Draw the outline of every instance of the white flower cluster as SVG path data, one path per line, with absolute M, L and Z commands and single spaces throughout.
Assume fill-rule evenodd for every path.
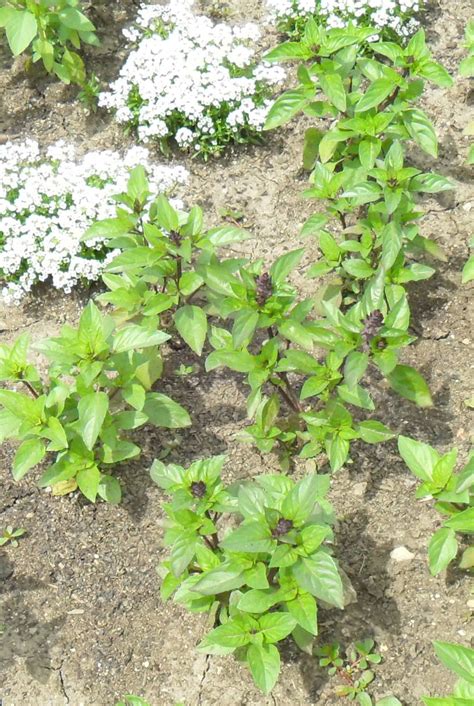
M 106 252 L 101 240 L 82 244 L 81 237 L 93 221 L 115 216 L 114 195 L 126 190 L 130 169 L 141 164 L 147 169 L 152 190 L 156 193 L 168 192 L 178 184 L 185 184 L 188 174 L 183 167 L 150 164 L 148 149 L 135 147 L 123 154 L 108 150 L 91 152 L 77 159 L 74 147 L 62 141 L 55 143 L 43 155 L 36 141 L 27 140 L 23 142 L 9 142 L 0 147 L 0 280 L 4 284 L 1 294 L 5 303 L 18 303 L 35 283 L 49 280 L 55 288 L 68 292 L 80 281 L 98 279 L 105 265 L 117 252 Z M 175 205 L 182 209 L 182 202 L 174 200 Z
M 261 131 L 271 104 L 269 98 L 271 87 L 281 82 L 285 76 L 283 68 L 263 62 L 255 65 L 255 48 L 251 46 L 259 37 L 259 29 L 253 24 L 232 27 L 223 23 L 216 24 L 208 17 L 192 14 L 192 0 L 170 0 L 168 5 L 145 5 L 140 8 L 134 28 L 124 31 L 125 37 L 136 44 L 122 68 L 119 77 L 110 87 L 110 91 L 99 94 L 99 105 L 115 111 L 116 119 L 135 128 L 139 138 L 145 143 L 154 139 L 164 141 L 173 137 L 181 148 L 193 147 L 195 151 L 205 154 L 219 151 L 223 145 L 232 140 L 240 141 Z
M 394 33 L 401 37 L 408 37 L 418 29 L 419 25 L 414 15 L 420 10 L 423 0 L 267 0 L 271 17 L 283 31 L 294 30 L 299 21 L 303 21 L 313 16 L 330 28 L 341 28 L 346 26 L 350 20 L 355 24 L 373 26 L 381 30 L 381 34 Z

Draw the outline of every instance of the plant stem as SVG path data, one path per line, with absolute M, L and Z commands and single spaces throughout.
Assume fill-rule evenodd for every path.
M 278 567 L 274 567 L 269 570 L 267 577 L 268 581 L 270 585 L 274 585 L 276 583 L 275 580 L 276 576 L 278 572 Z
M 286 372 L 277 372 L 276 374 L 279 379 L 283 382 L 285 387 L 282 387 L 274 383 L 272 383 L 277 389 L 290 408 L 297 413 L 301 413 L 302 409 L 301 405 L 297 397 L 289 380 Z M 267 330 L 270 339 L 277 336 L 273 326 L 269 326 Z M 278 360 L 281 360 L 280 352 L 278 352 Z
M 213 551 L 219 548 L 219 543 L 218 534 L 219 533 L 215 532 L 211 535 L 211 540 L 210 538 L 209 543 L 207 537 L 205 537 L 206 543 L 207 541 L 210 545 L 210 547 Z M 205 511 L 205 516 L 214 524 L 215 524 L 217 513 L 215 514 L 214 519 L 211 516 L 209 510 Z
M 293 389 L 286 373 L 284 372 L 278 372 L 277 375 L 282 381 L 285 384 L 285 388 L 281 388 L 280 386 L 276 385 L 281 394 L 285 399 L 290 406 L 295 412 L 300 413 L 302 409 L 301 405 Z
M 39 394 L 30 383 L 26 380 L 21 380 L 21 381 L 27 388 L 35 399 L 39 398 Z

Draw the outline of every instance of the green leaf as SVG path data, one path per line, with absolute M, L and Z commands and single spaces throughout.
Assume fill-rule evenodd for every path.
M 437 157 L 438 147 L 436 133 L 432 124 L 423 111 L 416 109 L 408 110 L 403 113 L 404 123 L 410 135 L 423 150 L 433 157 Z
M 395 435 L 384 425 L 380 422 L 375 420 L 365 420 L 359 424 L 358 429 L 361 439 L 366 443 L 372 444 L 386 441 L 392 439 Z
M 343 384 L 342 384 L 337 387 L 338 396 L 344 401 L 350 404 L 372 411 L 376 408 L 371 397 L 367 390 L 359 384 L 351 388 Z
M 0 404 L 4 406 L 9 412 L 20 420 L 27 422 L 34 427 L 42 421 L 42 415 L 40 406 L 38 400 L 34 400 L 26 395 L 9 390 L 0 389 Z
M 270 274 L 273 282 L 277 284 L 283 283 L 289 274 L 299 263 L 304 253 L 304 247 L 284 254 L 277 259 L 272 265 L 270 269 Z
M 137 201 L 141 204 L 145 201 L 149 193 L 149 184 L 145 168 L 141 165 L 137 166 L 131 170 L 127 186 L 127 194 L 134 202 Z
M 259 319 L 259 313 L 251 309 L 241 309 L 234 318 L 234 322 L 232 330 L 232 338 L 234 347 L 239 348 L 244 345 L 248 345 L 252 339 Z
M 256 358 L 246 351 L 236 351 L 216 350 L 207 357 L 205 365 L 206 371 L 210 371 L 218 367 L 223 366 L 227 367 L 237 372 L 243 372 L 245 373 L 253 371 L 257 366 Z
M 38 30 L 37 22 L 34 15 L 30 12 L 26 11 L 11 11 L 6 28 L 6 33 L 9 45 L 14 56 L 21 54 L 30 44 L 37 34 Z
M 317 598 L 337 607 L 343 609 L 344 605 L 343 584 L 336 564 L 334 560 L 329 554 L 324 551 L 319 551 L 310 558 L 303 558 L 290 568 L 299 586 Z
M 305 630 L 298 624 L 292 632 L 292 637 L 299 649 L 313 657 L 314 641 L 314 635 L 311 633 Z
M 274 613 L 269 613 L 259 618 L 259 623 L 260 631 L 264 636 L 265 642 L 273 643 L 281 641 L 290 634 L 296 625 L 296 621 L 294 617 L 288 613 L 284 612 L 272 612 Z
M 98 494 L 107 502 L 111 504 L 117 504 L 121 503 L 122 493 L 120 482 L 112 476 L 103 474 L 101 476 L 98 488 Z
M 381 264 L 388 270 L 394 265 L 402 246 L 402 231 L 399 225 L 393 221 L 385 226 L 382 232 L 382 253 Z
M 422 696 L 423 701 L 425 702 L 426 706 L 472 706 L 472 699 L 460 699 L 455 696 L 448 696 L 445 698 L 435 696 L 433 697 L 426 696 Z
M 454 189 L 454 183 L 445 177 L 435 173 L 427 173 L 418 175 L 412 178 L 410 182 L 410 190 L 426 193 L 436 193 Z
M 196 549 L 196 538 L 195 533 L 191 530 L 183 532 L 179 538 L 174 542 L 171 556 L 170 565 L 174 576 L 179 577 L 187 568 L 189 564 L 194 558 Z
M 288 121 L 304 108 L 308 100 L 309 96 L 307 89 L 293 89 L 285 92 L 275 100 L 268 113 L 264 127 L 264 130 L 271 130 L 284 124 Z
M 103 392 L 94 392 L 85 396 L 79 401 L 78 408 L 79 417 L 78 424 L 84 443 L 89 450 L 93 449 L 103 425 L 109 406 L 109 399 L 107 394 Z
M 438 453 L 429 445 L 401 435 L 398 438 L 398 446 L 399 452 L 406 464 L 416 477 L 426 482 L 431 482 L 433 471 L 440 458 Z
M 171 205 L 168 199 L 162 194 L 160 194 L 155 201 L 156 211 L 156 220 L 160 226 L 170 233 L 179 229 L 179 219 L 178 214 L 174 208 Z
M 453 84 L 453 79 L 442 65 L 433 61 L 425 61 L 417 71 L 417 74 L 442 87 L 451 87 Z
M 191 425 L 191 420 L 187 411 L 179 404 L 166 395 L 159 393 L 148 393 L 143 410 L 151 423 L 158 427 L 171 428 L 182 428 Z
M 452 528 L 458 532 L 465 533 L 474 533 L 474 507 L 471 507 L 455 515 L 445 522 L 445 526 Z
M 261 690 L 265 694 L 269 693 L 273 688 L 278 678 L 280 670 L 280 655 L 278 650 L 273 644 L 263 645 L 251 644 L 248 649 L 246 658 L 255 683 Z
M 222 247 L 234 243 L 246 240 L 252 237 L 250 233 L 242 228 L 234 225 L 223 225 L 214 228 L 208 231 L 205 236 L 215 247 Z
M 346 95 L 346 91 L 344 87 L 343 81 L 340 75 L 336 73 L 331 73 L 321 72 L 318 78 L 322 89 L 332 104 L 341 112 L 345 112 L 347 107 Z
M 10 7 L 1 7 L 0 10 L 0 27 L 4 28 L 7 24 L 12 14 L 16 12 L 17 11 Z
M 311 127 L 305 131 L 303 154 L 303 168 L 308 171 L 312 170 L 316 161 L 319 150 L 319 144 L 323 134 L 319 129 Z
M 271 62 L 273 61 L 280 62 L 287 60 L 305 60 L 310 58 L 312 54 L 311 50 L 305 43 L 301 42 L 288 41 L 283 43 L 282 43 L 272 49 L 264 55 L 264 60 Z
M 327 439 L 325 444 L 332 472 L 337 472 L 344 464 L 348 457 L 350 445 L 348 440 L 341 437 L 338 433 L 331 439 Z
M 327 223 L 328 218 L 325 214 L 319 213 L 314 213 L 305 222 L 301 231 L 301 236 L 304 237 L 318 233 L 321 228 Z
M 456 556 L 458 549 L 458 544 L 456 539 L 454 530 L 444 527 L 433 534 L 430 541 L 428 550 L 429 564 L 432 575 L 436 575 L 443 571 Z
M 166 341 L 170 339 L 169 335 L 161 331 L 151 331 L 139 325 L 133 324 L 129 324 L 118 331 L 114 336 L 113 347 L 114 352 L 118 353 L 155 346 L 159 346 Z
M 267 591 L 263 590 L 251 589 L 242 595 L 237 605 L 238 610 L 257 614 L 266 612 L 279 600 L 277 592 L 273 591 Z
M 374 273 L 374 271 L 370 265 L 362 259 L 355 258 L 353 259 L 348 259 L 343 261 L 342 265 L 345 271 L 353 277 L 357 279 L 365 279 L 371 277 Z
M 241 525 L 225 537 L 220 543 L 222 547 L 230 551 L 252 553 L 271 552 L 275 543 L 272 539 L 270 530 L 266 525 L 259 522 L 250 522 Z
M 21 420 L 6 409 L 2 409 L 0 412 L 0 443 L 3 443 L 5 439 L 10 438 L 17 436 L 19 432 L 19 428 L 21 424 Z
M 302 524 L 309 516 L 318 498 L 320 481 L 318 474 L 314 473 L 306 476 L 295 485 L 283 502 L 281 509 L 282 515 L 287 519 L 291 520 L 297 525 Z
M 199 645 L 199 649 L 205 651 L 208 646 L 216 645 L 233 649 L 244 646 L 251 640 L 248 632 L 243 625 L 235 620 L 231 620 L 228 622 L 219 626 L 206 635 Z
M 474 650 L 470 648 L 448 642 L 434 641 L 434 646 L 436 654 L 442 663 L 449 669 L 470 684 L 474 684 Z
M 87 18 L 87 17 L 74 7 L 66 7 L 58 13 L 59 20 L 67 27 L 74 30 L 87 32 L 96 30 L 94 26 Z
M 90 501 L 94 503 L 99 489 L 99 485 L 101 480 L 101 475 L 96 465 L 88 468 L 79 470 L 76 476 L 78 486 L 81 491 Z
M 215 595 L 240 588 L 245 582 L 242 568 L 229 562 L 227 562 L 205 573 L 193 586 L 191 590 L 204 595 Z
M 291 614 L 302 628 L 313 635 L 318 635 L 317 610 L 317 604 L 313 596 L 309 593 L 300 593 L 296 599 L 286 602 L 286 607 Z
M 205 313 L 200 307 L 192 305 L 185 305 L 176 311 L 174 318 L 177 330 L 184 340 L 197 355 L 201 355 L 207 333 L 207 318 Z
M 457 481 L 456 492 L 461 493 L 465 490 L 470 489 L 474 484 L 474 454 L 472 454 L 469 459 L 467 463 L 459 474 Z
M 474 566 L 474 546 L 469 546 L 471 547 L 466 548 L 463 553 L 461 559 L 458 566 L 462 569 L 472 569 Z
M 288 339 L 288 340 L 309 350 L 313 350 L 313 338 L 311 334 L 303 325 L 296 321 L 292 320 L 285 320 L 279 327 L 280 334 Z
M 373 137 L 367 137 L 359 143 L 359 158 L 362 165 L 365 169 L 371 169 L 375 166 L 375 161 L 380 153 L 382 146 L 382 142 L 380 139 Z
M 474 255 L 471 255 L 465 264 L 462 271 L 462 283 L 465 284 L 473 280 L 474 278 Z
M 360 380 L 363 376 L 368 366 L 368 355 L 365 353 L 354 351 L 347 356 L 344 365 L 344 383 L 350 388 L 354 387 Z
M 19 481 L 29 470 L 40 462 L 44 457 L 46 453 L 44 443 L 38 439 L 30 439 L 23 442 L 17 450 L 13 461 L 12 474 L 15 481 Z
M 428 385 L 420 373 L 410 366 L 402 365 L 397 365 L 391 373 L 387 377 L 392 388 L 403 397 L 415 403 L 421 407 L 428 407 L 433 405 L 433 403 Z
M 383 78 L 378 78 L 370 85 L 366 92 L 361 98 L 356 105 L 355 108 L 356 113 L 366 111 L 378 105 L 393 92 L 396 86 L 391 79 Z

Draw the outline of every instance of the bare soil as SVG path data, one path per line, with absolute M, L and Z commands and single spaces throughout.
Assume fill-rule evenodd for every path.
M 227 452 L 226 476 L 230 481 L 278 468 L 272 455 L 264 457 L 234 439 L 245 423 L 245 390 L 239 375 L 220 370 L 206 375 L 201 362 L 186 353 L 167 362 L 168 375 L 159 386 L 192 411 L 193 427 L 180 433 L 150 430 L 143 438 L 144 456 L 119 470 L 126 494 L 122 506 L 92 505 L 75 496 L 56 498 L 37 488 L 33 477 L 15 485 L 9 473 L 14 447 L 6 444 L 0 450 L 0 529 L 10 524 L 28 530 L 18 547 L 0 548 L 0 702 L 7 706 L 112 706 L 123 693 L 140 694 L 154 706 L 172 706 L 178 701 L 190 706 L 336 705 L 332 681 L 328 681 L 315 660 L 288 643 L 283 652 L 282 675 L 272 695 L 264 697 L 254 687 L 248 673 L 232 659 L 200 656 L 193 650 L 206 629 L 206 616 L 189 616 L 182 608 L 160 602 L 155 567 L 162 557 L 162 494 L 146 473 L 154 457 L 166 446 L 174 448 L 169 458 L 182 463 L 211 454 Z M 341 611 L 321 611 L 321 641 L 343 642 L 374 636 L 384 657 L 372 690 L 373 696 L 396 695 L 408 706 L 419 704 L 421 695 L 444 694 L 453 681 L 435 659 L 431 644 L 433 638 L 468 643 L 473 640 L 472 619 L 467 603 L 473 584 L 456 568 L 434 579 L 427 570 L 426 553 L 429 535 L 439 526 L 439 517 L 429 504 L 414 501 L 415 483 L 391 444 L 374 447 L 357 446 L 351 467 L 336 475 L 331 493 L 338 514 L 337 553 L 357 592 L 357 601 Z M 457 444 L 462 461 L 469 450 L 472 415 L 463 402 L 472 395 L 473 343 L 471 288 L 460 284 L 460 271 L 467 256 L 474 207 L 473 170 L 464 166 L 469 142 L 462 131 L 472 117 L 473 92 L 469 81 L 459 79 L 451 90 L 429 89 L 425 107 L 434 119 L 442 144 L 436 170 L 456 180 L 456 191 L 425 202 L 424 232 L 442 245 L 449 258 L 433 279 L 410 288 L 414 328 L 420 340 L 407 351 L 406 361 L 420 369 L 429 380 L 436 404 L 423 411 L 394 395 L 381 382 L 375 382 L 376 415 L 396 431 L 422 439 L 443 450 Z M 204 164 L 180 157 L 192 174 L 188 200 L 204 206 L 210 223 L 218 222 L 221 208 L 241 209 L 254 236 L 245 252 L 270 259 L 301 244 L 298 228 L 315 206 L 300 199 L 306 177 L 301 171 L 302 123 L 296 123 L 269 136 L 262 147 L 230 149 L 223 158 Z M 110 117 L 101 113 L 86 115 L 73 90 L 41 76 L 26 77 L 18 61 L 11 69 L 8 54 L 0 51 L 1 76 L 0 134 L 21 138 L 34 137 L 44 145 L 62 137 L 87 147 L 124 147 L 128 141 Z M 0 309 L 1 340 L 7 342 L 26 329 L 34 340 L 53 334 L 66 321 L 75 322 L 90 292 L 61 296 L 43 287 L 20 308 Z M 467 0 L 444 0 L 430 9 L 426 24 L 432 51 L 454 74 L 463 55 L 462 34 L 473 7 Z M 131 0 L 111 0 L 95 4 L 94 16 L 105 38 L 101 49 L 90 54 L 96 73 L 108 81 L 116 75 L 126 51 L 119 31 L 137 10 Z M 225 4 L 236 19 L 258 19 L 263 13 L 263 1 L 234 0 Z M 198 373 L 184 379 L 172 375 L 180 362 L 198 364 Z M 312 284 L 304 278 L 305 265 L 316 253 L 311 243 L 305 243 L 308 253 L 297 280 L 308 292 Z M 396 563 L 389 554 L 398 545 L 415 554 L 411 561 Z M 417 152 L 412 159 L 426 168 L 435 165 Z

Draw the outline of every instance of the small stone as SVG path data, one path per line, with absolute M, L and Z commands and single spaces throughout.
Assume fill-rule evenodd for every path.
M 474 610 L 474 599 L 471 599 L 467 601 L 467 605 L 470 610 Z
M 364 482 L 360 482 L 353 484 L 352 489 L 353 496 L 354 495 L 359 497 L 363 497 L 366 491 L 367 484 Z
M 399 562 L 410 561 L 416 556 L 405 547 L 401 546 L 393 549 L 390 555 L 393 560 Z

